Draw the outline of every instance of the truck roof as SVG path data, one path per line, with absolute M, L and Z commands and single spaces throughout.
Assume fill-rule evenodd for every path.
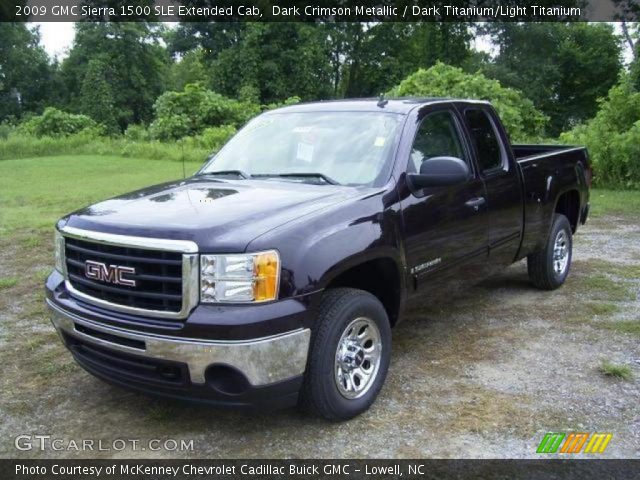
M 450 102 L 476 104 L 489 104 L 489 101 L 456 98 L 438 97 L 427 97 L 423 98 L 415 97 L 409 97 L 405 98 L 383 99 L 386 103 L 382 106 L 378 106 L 380 98 L 365 98 L 334 100 L 304 103 L 297 104 L 276 109 L 274 112 L 308 112 L 331 111 L 369 111 L 386 112 L 400 114 L 407 114 L 415 108 L 430 104 L 445 102 Z

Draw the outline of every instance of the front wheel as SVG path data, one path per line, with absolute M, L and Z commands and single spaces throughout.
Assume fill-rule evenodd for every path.
M 301 399 L 302 405 L 312 412 L 332 421 L 349 419 L 367 410 L 375 400 L 384 382 L 390 361 L 391 341 L 390 325 L 386 311 L 380 301 L 374 296 L 367 292 L 355 289 L 339 288 L 329 290 L 323 295 L 309 353 L 309 359 Z
M 572 257 L 572 232 L 570 224 L 566 216 L 559 214 L 555 214 L 554 219 L 546 245 L 542 251 L 529 255 L 527 259 L 528 271 L 530 279 L 536 287 L 547 290 L 552 290 L 557 288 L 564 283 L 569 273 Z

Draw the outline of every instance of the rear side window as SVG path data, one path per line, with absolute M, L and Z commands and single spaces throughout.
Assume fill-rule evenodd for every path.
M 421 123 L 415 138 L 411 153 L 411 163 L 413 167 L 410 171 L 419 172 L 421 164 L 425 161 L 431 158 L 441 156 L 448 156 L 460 158 L 464 160 L 464 155 L 457 127 L 451 112 L 447 111 L 443 111 L 433 113 L 425 117 Z
M 481 170 L 485 171 L 500 168 L 503 164 L 503 153 L 500 142 L 494 127 L 489 117 L 485 111 L 478 109 L 467 109 L 465 112 L 465 117 L 475 145 L 478 157 L 478 162 Z

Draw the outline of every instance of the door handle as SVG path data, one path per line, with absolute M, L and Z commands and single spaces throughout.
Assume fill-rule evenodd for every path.
M 474 211 L 479 211 L 479 208 L 483 205 L 484 205 L 486 201 L 484 197 L 478 197 L 470 199 L 466 203 L 465 201 L 465 205 L 474 209 Z

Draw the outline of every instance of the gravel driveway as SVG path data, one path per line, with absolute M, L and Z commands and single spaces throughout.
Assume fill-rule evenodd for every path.
M 264 415 L 220 410 L 149 398 L 104 384 L 76 367 L 56 336 L 43 308 L 42 282 L 50 267 L 50 235 L 21 233 L 0 238 L 0 277 L 18 277 L 18 283 L 0 286 L 0 360 L 4 366 L 0 382 L 0 457 L 39 457 L 98 458 L 171 457 L 342 458 L 357 457 L 536 458 L 535 450 L 546 431 L 613 432 L 613 437 L 603 457 L 640 457 L 640 300 L 640 218 L 603 216 L 593 220 L 575 238 L 574 264 L 566 286 L 554 292 L 539 292 L 528 285 L 525 263 L 519 263 L 447 304 L 406 319 L 394 331 L 391 369 L 380 397 L 369 412 L 347 423 L 331 424 L 291 410 Z M 158 439 L 193 440 L 193 450 L 168 452 L 134 451 L 128 446 L 124 451 L 17 451 L 13 439 L 20 434 L 44 434 L 69 440 L 100 439 L 110 446 L 115 439 Z M 618 378 L 602 367 L 604 361 L 630 369 L 631 378 Z

